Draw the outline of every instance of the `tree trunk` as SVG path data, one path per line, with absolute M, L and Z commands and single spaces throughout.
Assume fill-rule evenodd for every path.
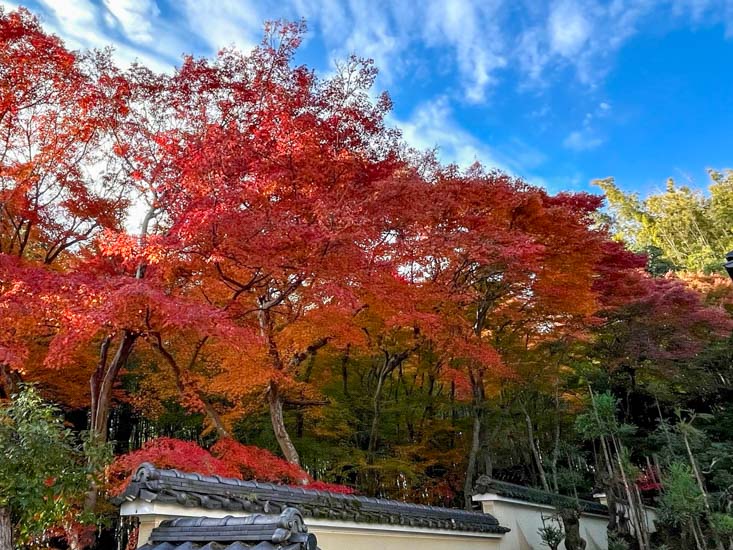
M 558 465 L 560 450 L 560 438 L 561 434 L 560 417 L 560 407 L 559 392 L 556 385 L 555 392 L 555 397 L 554 438 L 552 455 L 551 460 L 552 482 L 552 489 L 555 493 L 559 493 L 558 474 Z
M 485 439 L 484 442 L 481 446 L 480 451 L 481 461 L 477 461 L 477 465 L 482 465 L 482 467 L 479 471 L 479 475 L 485 475 L 489 477 L 489 478 L 493 477 L 493 463 L 490 445 Z
M 472 496 L 473 484 L 476 474 L 478 454 L 481 447 L 481 440 L 484 400 L 485 397 L 482 374 L 480 370 L 474 371 L 473 367 L 468 369 L 471 382 L 473 397 L 473 413 L 474 417 L 472 439 L 464 484 L 464 506 L 466 510 L 472 510 Z
M 346 348 L 342 357 L 341 364 L 342 383 L 343 387 L 343 392 L 345 397 L 350 397 L 348 385 L 348 364 L 350 356 L 350 344 L 347 344 Z
M 608 496 L 610 496 L 618 482 L 611 456 L 613 452 L 605 436 L 601 435 L 599 438 L 608 476 Z M 626 475 L 623 470 L 623 466 L 621 462 L 621 457 L 617 456 L 619 466 L 621 470 L 620 474 L 623 481 L 621 485 L 625 491 L 628 500 L 629 512 L 629 517 L 632 525 L 636 525 L 635 516 L 633 513 L 633 505 L 626 481 Z M 618 531 L 618 514 L 619 504 L 616 500 L 614 495 L 613 507 L 610 499 L 608 508 L 609 514 L 609 531 L 614 525 Z M 589 383 L 588 390 L 590 394 L 590 400 L 594 415 L 599 428 L 603 425 L 596 404 L 596 397 Z M 635 534 L 638 540 L 639 535 L 638 530 Z M 615 514 L 617 517 L 610 517 L 610 514 Z M 611 440 L 613 443 L 613 435 L 611 435 Z
M 368 450 L 369 460 L 371 461 L 377 445 L 379 422 L 381 414 L 381 396 L 384 384 L 384 376 L 381 371 L 378 375 L 377 384 L 373 398 L 373 416 L 368 445 Z
M 231 437 L 228 431 L 224 425 L 219 414 L 208 399 L 201 392 L 197 392 L 198 397 L 203 403 L 206 414 L 220 438 L 229 438 Z
M 542 486 L 545 491 L 550 491 L 549 485 L 547 479 L 546 473 L 543 466 L 541 456 L 535 439 L 533 426 L 531 418 L 524 404 L 520 405 L 525 416 L 525 420 L 527 429 L 528 441 L 533 458 L 536 465 Z
M 709 501 L 709 497 L 700 471 L 691 449 L 687 435 L 682 433 L 689 460 L 699 488 L 703 497 L 703 501 L 709 521 L 712 517 L 712 510 Z M 724 546 L 722 541 L 715 529 L 712 529 L 713 537 L 717 550 L 724 550 Z
M 693 517 L 691 521 L 691 529 L 694 537 L 697 550 L 707 550 L 707 546 L 705 542 L 705 538 L 699 523 L 698 519 Z
M 566 550 L 584 550 L 586 547 L 586 542 L 580 535 L 580 513 L 578 510 L 568 509 L 562 509 L 560 512 L 560 516 L 562 521 L 565 534 L 565 538 L 564 541 Z
M 472 440 L 464 485 L 464 505 L 466 510 L 472 510 L 472 493 L 478 454 L 480 447 L 480 435 L 482 427 L 482 414 L 478 407 L 474 407 L 474 416 Z
M 272 381 L 269 388 L 268 395 L 268 399 L 271 421 L 274 433 L 277 441 L 286 460 L 291 463 L 300 466 L 300 460 L 299 455 L 288 433 L 284 423 L 283 408 L 283 402 L 276 383 Z
M 639 507 L 632 485 L 627 476 L 623 466 L 620 443 L 617 443 L 615 436 L 610 436 L 614 449 L 623 487 L 626 495 L 629 515 L 634 531 L 634 535 L 639 544 L 640 548 L 645 550 L 649 548 L 649 544 L 647 540 L 647 533 L 642 522 L 641 514 L 644 513 Z
M 92 401 L 90 431 L 98 442 L 106 443 L 108 435 L 107 431 L 113 387 L 117 377 L 130 355 L 138 335 L 130 331 L 125 330 L 116 353 L 111 362 L 107 364 L 107 349 L 111 341 L 107 338 L 102 345 L 100 361 L 90 381 Z
M 159 334 L 154 334 L 154 340 L 150 341 L 151 346 L 163 357 L 170 367 L 173 372 L 177 389 L 181 398 L 185 398 L 186 388 L 183 379 L 183 373 L 178 363 L 174 357 L 167 349 L 163 347 L 162 339 Z M 213 406 L 208 398 L 202 391 L 197 388 L 193 388 L 194 392 L 203 405 L 207 417 L 220 438 L 229 438 L 230 434 L 224 425 L 219 414 Z M 194 365 L 202 347 L 209 338 L 203 338 L 196 346 L 188 364 L 188 370 L 190 371 Z
M 0 507 L 0 550 L 14 550 L 13 541 L 13 527 L 9 509 L 4 507 Z
M 378 435 L 379 422 L 381 414 L 381 397 L 386 379 L 396 369 L 418 348 L 416 346 L 408 350 L 393 354 L 383 349 L 384 356 L 383 363 L 377 372 L 377 386 L 373 398 L 373 417 L 368 446 L 368 459 L 373 460 L 373 454 L 376 450 Z
M 108 424 L 114 383 L 120 371 L 125 364 L 131 353 L 138 335 L 129 331 L 125 330 L 114 358 L 108 364 L 108 351 L 112 336 L 107 337 L 102 343 L 99 362 L 90 380 L 91 394 L 90 433 L 94 440 L 100 444 L 106 443 L 108 438 Z M 92 511 L 96 506 L 98 495 L 96 484 L 92 482 L 89 490 L 86 495 L 84 507 L 86 511 Z

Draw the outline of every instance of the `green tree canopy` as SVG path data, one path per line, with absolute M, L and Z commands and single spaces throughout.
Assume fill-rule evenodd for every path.
M 627 242 L 630 247 L 638 251 L 652 252 L 651 257 L 671 268 L 698 271 L 721 271 L 725 253 L 733 249 L 733 171 L 727 170 L 722 172 L 710 171 L 711 183 L 707 194 L 684 186 L 677 187 L 672 179 L 667 180 L 666 191 L 641 199 L 638 194 L 626 193 L 619 188 L 612 177 L 594 181 L 604 192 L 613 215 L 617 236 Z

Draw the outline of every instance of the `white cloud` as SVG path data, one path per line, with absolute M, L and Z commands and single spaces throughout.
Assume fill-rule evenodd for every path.
M 603 144 L 604 140 L 593 132 L 591 129 L 585 128 L 584 129 L 571 132 L 563 141 L 563 146 L 568 149 L 579 152 L 594 149 Z
M 487 88 L 497 80 L 496 73 L 507 65 L 505 37 L 501 27 L 504 6 L 503 2 L 451 0 L 434 0 L 428 4 L 423 37 L 427 44 L 440 47 L 448 46 L 453 49 L 459 71 L 467 81 L 464 87 L 466 100 L 478 103 L 484 101 Z
M 394 119 L 389 121 L 400 128 L 407 143 L 418 150 L 437 149 L 438 158 L 444 163 L 454 163 L 464 169 L 477 162 L 488 168 L 496 168 L 513 175 L 523 177 L 530 183 L 545 186 L 547 182 L 542 178 L 533 174 L 533 170 L 545 162 L 545 155 L 518 139 L 509 139 L 500 149 L 489 146 L 475 135 L 462 128 L 455 118 L 448 97 L 442 96 L 420 104 L 406 121 Z
M 443 93 L 461 92 L 464 100 L 475 103 L 486 102 L 495 86 L 510 73 L 521 85 L 545 86 L 556 78 L 555 68 L 571 66 L 580 82 L 593 88 L 612 66 L 612 55 L 653 15 L 660 13 L 678 24 L 727 24 L 728 32 L 733 32 L 733 0 L 555 0 L 549 3 L 517 2 L 510 0 L 281 0 L 180 0 L 166 3 L 166 13 L 162 15 L 157 0 L 33 0 L 33 5 L 41 6 L 52 28 L 77 47 L 98 47 L 113 43 L 119 60 L 128 63 L 137 58 L 158 68 L 169 67 L 184 53 L 210 54 L 224 46 L 234 45 L 247 50 L 260 40 L 263 20 L 280 18 L 297 19 L 304 16 L 322 40 L 330 60 L 352 53 L 373 58 L 382 72 L 382 83 L 392 87 L 429 67 L 433 74 L 451 75 Z M 15 0 L 2 0 L 6 6 L 15 6 Z
M 580 152 L 597 148 L 605 142 L 605 140 L 596 129 L 598 120 L 608 117 L 611 113 L 611 104 L 605 101 L 601 101 L 593 112 L 586 112 L 583 117 L 580 129 L 570 132 L 563 141 L 563 146 L 568 149 Z
M 18 8 L 19 4 L 15 3 L 16 2 L 11 2 L 8 0 L 0 0 L 0 7 L 4 8 L 5 10 L 10 11 Z
M 584 12 L 585 11 L 581 5 L 575 2 L 564 0 L 554 4 L 550 11 L 548 22 L 548 32 L 551 51 L 566 57 L 576 56 L 586 44 L 589 39 L 592 27 Z
M 69 47 L 76 49 L 104 48 L 110 46 L 114 46 L 114 58 L 125 67 L 135 61 L 139 61 L 156 70 L 165 71 L 172 69 L 172 65 L 164 60 L 163 54 L 156 54 L 139 47 L 115 39 L 105 26 L 107 12 L 104 7 L 99 7 L 88 0 L 76 0 L 66 3 L 57 2 L 53 0 L 40 0 L 45 9 L 41 16 L 42 23 L 47 30 L 62 37 Z
M 125 34 L 133 41 L 145 43 L 149 43 L 153 41 L 154 35 L 153 23 L 156 22 L 160 12 L 155 0 L 104 0 L 104 4 L 109 12 L 122 28 Z
M 458 125 L 454 119 L 452 110 L 446 96 L 418 105 L 408 120 L 400 121 L 395 120 L 396 125 L 401 128 L 405 141 L 417 149 L 422 150 L 438 148 L 438 155 L 442 161 L 457 164 L 463 167 L 467 167 L 478 161 L 486 165 L 509 171 L 509 167 L 500 161 L 489 147 Z
M 177 6 L 182 9 L 183 15 L 188 26 L 188 32 L 193 32 L 204 40 L 212 52 L 233 45 L 245 50 L 251 49 L 260 41 L 264 20 L 272 18 L 267 11 L 260 12 L 250 0 L 179 0 Z

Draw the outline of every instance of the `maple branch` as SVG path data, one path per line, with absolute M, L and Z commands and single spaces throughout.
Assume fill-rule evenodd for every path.
M 57 240 L 48 250 L 44 259 L 44 264 L 50 264 L 57 258 L 60 253 L 72 246 L 87 239 L 99 225 L 96 223 L 90 226 L 88 230 L 77 237 L 65 242 L 61 239 Z
M 143 220 L 139 240 L 140 247 L 144 245 L 147 237 L 150 222 L 154 218 L 157 208 L 151 205 Z M 142 260 L 138 265 L 136 271 L 135 278 L 140 279 L 144 277 L 147 266 Z
M 188 370 L 192 369 L 203 347 L 208 340 L 210 336 L 205 336 L 199 340 L 194 348 L 194 351 L 191 357 L 188 366 Z
M 160 332 L 151 332 L 150 335 L 154 337 L 154 340 L 146 339 L 151 346 L 162 356 L 173 372 L 177 389 L 182 398 L 185 396 L 185 385 L 180 367 L 174 356 L 164 347 Z M 192 386 L 192 389 L 202 404 L 213 425 L 220 437 L 229 437 L 229 434 L 221 420 L 221 418 L 209 400 L 199 388 Z M 198 340 L 191 358 L 189 362 L 189 369 L 194 364 L 201 349 L 208 339 L 208 336 Z
M 281 303 L 288 297 L 300 286 L 303 281 L 302 277 L 298 276 L 284 291 L 280 292 L 277 296 L 266 302 L 260 300 L 259 308 L 257 309 L 264 310 L 268 310 L 275 307 Z
M 327 345 L 332 338 L 330 335 L 317 340 L 308 346 L 305 350 L 294 354 L 290 361 L 289 366 L 294 367 L 298 366 L 310 356 L 315 355 L 318 350 Z
M 225 274 L 221 266 L 220 262 L 215 262 L 215 267 L 222 280 L 237 288 L 234 299 L 241 293 L 249 290 L 254 287 L 254 285 L 262 281 L 267 278 L 267 275 L 259 276 L 259 269 L 248 283 L 242 283 L 235 279 Z

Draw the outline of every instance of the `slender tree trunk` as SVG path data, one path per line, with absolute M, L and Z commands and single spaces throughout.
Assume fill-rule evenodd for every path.
M 543 466 L 541 457 L 534 434 L 534 430 L 531 418 L 524 404 L 522 402 L 521 407 L 524 414 L 527 430 L 528 442 L 540 479 L 542 486 L 545 491 L 550 491 L 549 485 L 547 479 L 546 473 Z
M 483 464 L 482 470 L 479 470 L 481 473 L 491 478 L 493 475 L 493 463 L 490 445 L 485 438 L 480 450 L 481 462 L 477 462 L 477 464 Z
M 203 403 L 205 412 L 217 433 L 220 438 L 230 438 L 231 436 L 229 432 L 226 428 L 220 416 L 206 396 L 204 396 L 201 392 L 197 392 L 198 396 Z
M 648 535 L 641 516 L 644 512 L 640 508 L 641 503 L 637 502 L 636 495 L 629 481 L 623 466 L 620 444 L 617 442 L 615 437 L 611 434 L 611 440 L 614 446 L 617 463 L 626 495 L 627 499 L 627 505 L 629 509 L 629 513 L 635 533 L 634 534 L 641 548 L 645 550 L 649 548 Z
M 111 362 L 107 363 L 107 349 L 111 341 L 107 338 L 102 345 L 100 361 L 90 381 L 92 400 L 90 431 L 98 442 L 105 443 L 108 437 L 108 424 L 113 387 L 119 373 L 126 363 L 131 353 L 138 335 L 126 329 L 122 335 L 121 341 Z
M 384 357 L 382 365 L 377 372 L 377 386 L 373 398 L 373 416 L 368 446 L 369 461 L 373 459 L 373 455 L 376 450 L 377 444 L 379 423 L 381 414 L 381 398 L 385 382 L 388 376 L 398 368 L 400 368 L 403 362 L 417 349 L 417 345 L 411 349 L 406 350 L 393 354 L 383 349 Z M 395 393 L 395 399 L 398 394 Z
M 707 546 L 705 542 L 704 536 L 700 527 L 698 519 L 693 517 L 691 520 L 691 529 L 694 537 L 697 550 L 707 550 Z
M 283 399 L 276 381 L 271 379 L 267 392 L 267 397 L 273 431 L 281 450 L 286 460 L 291 463 L 300 466 L 300 458 L 284 423 L 283 406 Z M 270 308 L 278 304 L 288 294 L 284 293 L 274 300 L 269 292 L 259 298 L 260 309 L 258 313 L 258 318 L 261 334 L 267 346 L 273 369 L 277 372 L 282 372 L 285 366 L 274 337 L 274 329 L 273 322 L 270 312 Z
M 379 423 L 381 414 L 381 399 L 384 383 L 383 369 L 378 373 L 377 384 L 373 398 L 373 415 L 368 445 L 368 449 L 369 461 L 373 460 L 373 455 L 376 449 L 377 444 Z
M 616 457 L 621 479 L 621 484 L 626 494 L 627 502 L 631 523 L 635 531 L 634 535 L 640 543 L 641 548 L 647 548 L 641 542 L 640 527 L 638 523 L 638 518 L 626 478 L 619 452 L 616 448 Z M 618 480 L 613 463 L 611 458 L 614 453 L 605 435 L 601 435 L 599 439 L 607 467 L 607 471 L 609 476 L 609 489 L 612 493 Z M 596 406 L 594 393 L 589 383 L 588 386 L 591 398 L 591 402 L 595 417 L 599 427 L 602 426 L 601 420 Z M 609 529 L 613 523 L 618 526 L 615 520 L 609 522 Z M 612 434 L 610 434 L 611 442 L 616 443 Z M 614 509 L 618 508 L 618 503 L 614 502 Z M 610 507 L 609 511 L 613 512 Z
M 700 471 L 691 449 L 687 435 L 682 433 L 687 453 L 699 488 L 703 497 L 703 501 L 708 519 L 712 518 L 712 510 L 709 501 L 709 497 Z M 717 550 L 725 550 L 723 543 L 718 534 L 713 528 L 712 531 L 713 537 Z
M 480 435 L 482 427 L 482 413 L 477 406 L 475 406 L 473 423 L 472 440 L 469 453 L 469 457 L 464 484 L 464 505 L 466 510 L 472 510 L 472 496 L 473 484 L 475 476 L 477 460 L 477 456 L 480 448 Z
M 13 527 L 9 509 L 4 507 L 0 507 L 0 550 L 14 550 L 13 541 Z
M 108 424 L 111 405 L 112 393 L 115 380 L 128 359 L 138 335 L 129 331 L 125 330 L 116 353 L 111 362 L 108 362 L 108 352 L 112 337 L 106 337 L 102 344 L 99 363 L 90 380 L 91 394 L 90 432 L 95 441 L 101 444 L 106 443 L 108 439 Z M 86 511 L 92 511 L 96 506 L 98 495 L 97 485 L 93 481 L 86 495 L 84 507 Z
M 108 354 L 112 336 L 106 337 L 101 345 L 99 362 L 95 371 L 90 380 L 91 392 L 91 408 L 90 431 L 97 440 L 103 443 L 107 441 L 107 431 L 113 386 L 117 376 L 131 354 L 135 342 L 139 335 L 129 330 L 124 330 L 119 346 L 112 361 L 108 364 Z M 146 241 L 150 224 L 154 218 L 156 211 L 156 206 L 150 206 L 142 222 L 141 229 L 138 239 L 139 246 L 143 246 Z M 147 265 L 142 262 L 136 267 L 135 279 L 144 279 Z
M 300 460 L 299 455 L 289 435 L 285 426 L 283 412 L 283 401 L 276 383 L 271 380 L 268 395 L 268 399 L 271 421 L 275 436 L 286 460 L 291 463 L 300 466 Z
M 348 385 L 348 364 L 350 356 L 350 344 L 347 344 L 346 348 L 342 357 L 341 364 L 342 383 L 343 387 L 343 392 L 345 397 L 350 397 Z
M 554 438 L 551 462 L 552 476 L 552 489 L 555 493 L 559 493 L 558 476 L 558 464 L 560 452 L 560 437 L 561 435 L 559 393 L 556 385 L 555 392 L 555 415 Z
M 150 342 L 151 346 L 164 358 L 173 372 L 176 385 L 179 395 L 183 398 L 186 392 L 182 371 L 174 356 L 163 346 L 162 340 L 159 334 L 153 334 Z M 224 425 L 219 414 L 213 406 L 207 396 L 197 388 L 192 388 L 196 395 L 203 405 L 206 415 L 220 438 L 229 438 L 230 434 Z M 207 339 L 206 338 L 199 341 L 188 364 L 188 370 L 190 371 Z

